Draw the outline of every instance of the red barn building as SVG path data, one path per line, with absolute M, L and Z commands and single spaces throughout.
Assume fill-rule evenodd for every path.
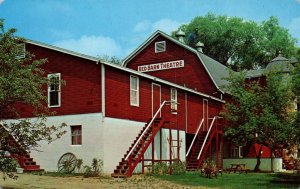
M 51 82 L 46 91 L 50 110 L 57 113 L 53 116 L 49 116 L 47 120 L 48 125 L 68 124 L 67 132 L 61 139 L 49 144 L 41 143 L 40 152 L 30 152 L 32 158 L 26 157 L 21 166 L 28 170 L 42 168 L 49 171 L 56 171 L 58 161 L 62 155 L 68 152 L 75 154 L 77 158 L 83 159 L 84 164 L 90 164 L 93 158 L 99 158 L 103 160 L 103 171 L 117 177 L 130 176 L 134 172 L 144 172 L 144 168 L 163 161 L 170 163 L 177 160 L 186 161 L 188 169 L 197 169 L 204 160 L 209 158 L 215 161 L 217 166 L 222 168 L 224 151 L 223 144 L 222 119 L 218 116 L 228 96 L 222 89 L 226 82 L 223 78 L 229 77 L 228 69 L 223 65 L 202 53 L 201 43 L 197 50 L 187 46 L 179 36 L 179 41 L 160 31 L 157 31 L 125 59 L 122 66 L 105 62 L 97 58 L 81 54 L 38 42 L 27 40 L 25 49 L 36 55 L 37 59 L 47 58 L 48 62 L 43 66 Z M 30 107 L 20 106 L 19 109 L 23 117 L 34 119 Z M 64 80 L 65 86 L 60 86 L 58 80 Z

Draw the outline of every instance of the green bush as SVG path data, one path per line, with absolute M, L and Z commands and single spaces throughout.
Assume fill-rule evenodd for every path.
M 91 166 L 84 166 L 84 171 L 83 176 L 86 177 L 96 177 L 101 175 L 103 166 L 103 161 L 100 159 L 93 158 Z
M 155 164 L 154 162 L 153 174 L 159 175 L 163 175 L 171 173 L 170 172 L 170 167 L 169 163 L 165 162 L 156 162 Z M 185 162 L 177 161 L 172 163 L 172 174 L 178 175 L 180 174 L 184 174 L 186 170 L 186 167 Z
M 155 164 L 154 162 L 153 174 L 160 175 L 168 174 L 170 170 L 169 165 L 165 162 L 156 162 Z
M 83 160 L 81 159 L 77 159 L 76 164 L 77 172 L 80 173 L 81 171 L 82 163 L 83 165 Z
M 186 171 L 186 166 L 185 162 L 177 161 L 175 162 L 173 162 L 172 165 L 172 174 L 177 175 L 184 174 Z
M 1 157 L 0 160 L 0 171 L 3 172 L 15 172 L 17 167 L 19 166 L 18 162 L 15 159 L 7 157 Z

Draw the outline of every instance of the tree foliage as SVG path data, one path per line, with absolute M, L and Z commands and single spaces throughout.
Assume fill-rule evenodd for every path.
M 47 100 L 44 89 L 48 82 L 48 79 L 44 76 L 44 71 L 41 67 L 47 60 L 35 60 L 33 54 L 26 52 L 25 58 L 18 58 L 20 51 L 20 44 L 24 43 L 24 39 L 18 38 L 14 36 L 16 29 L 8 29 L 7 32 L 4 28 L 4 21 L 0 19 L 0 153 L 9 152 L 8 154 L 16 156 L 21 155 L 34 149 L 39 146 L 38 143 L 43 140 L 50 142 L 59 138 L 66 132 L 62 130 L 65 124 L 54 126 L 46 126 L 46 115 L 54 115 L 47 109 Z M 37 117 L 34 119 L 20 119 L 20 113 L 17 109 L 16 106 L 21 104 L 32 108 L 33 114 Z M 0 171 L 5 171 L 5 165 L 2 165 L 0 160 Z
M 293 92 L 293 86 L 291 82 L 292 78 L 285 75 L 276 73 L 265 73 L 265 77 L 252 80 L 246 80 L 245 73 L 241 73 L 231 73 L 230 77 L 226 79 L 230 82 L 226 87 L 232 97 L 232 102 L 225 105 L 225 110 L 223 114 L 227 122 L 225 133 L 226 138 L 239 145 L 252 146 L 256 144 L 263 146 L 268 146 L 273 151 L 281 145 L 290 146 L 297 143 L 299 138 L 296 131 L 300 129 L 295 125 L 295 113 L 293 107 L 295 96 Z M 258 172 L 261 154 L 260 152 L 256 154 L 257 160 L 257 164 L 255 168 Z
M 121 65 L 122 61 L 121 59 L 115 56 L 101 55 L 103 56 L 99 56 L 100 60 L 107 62 L 113 63 L 114 64 Z
M 202 52 L 225 65 L 230 67 L 235 70 L 252 69 L 259 66 L 264 67 L 281 51 L 282 55 L 288 57 L 294 56 L 295 52 L 295 44 L 296 40 L 288 33 L 288 30 L 280 26 L 277 18 L 271 17 L 267 20 L 261 23 L 257 23 L 253 21 L 248 21 L 241 18 L 222 16 L 217 16 L 210 13 L 205 16 L 199 16 L 194 18 L 190 23 L 179 26 L 186 34 L 186 43 L 192 47 L 194 47 L 199 40 L 205 45 Z M 174 37 L 176 32 L 173 32 Z

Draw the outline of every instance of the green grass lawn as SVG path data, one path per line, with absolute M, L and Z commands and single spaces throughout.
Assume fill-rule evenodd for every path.
M 223 176 L 219 176 L 218 178 L 213 177 L 212 179 L 207 178 L 196 173 L 189 172 L 181 175 L 164 175 L 156 176 L 157 178 L 175 183 L 180 184 L 187 186 L 200 186 L 227 189 L 251 189 L 280 188 L 296 188 L 296 189 L 300 188 L 300 175 L 292 177 L 293 180 L 291 181 L 291 176 L 284 175 L 284 177 L 280 174 L 281 175 L 276 174 L 260 173 L 251 173 L 245 174 L 233 173 L 229 174 L 227 173 L 223 173 Z

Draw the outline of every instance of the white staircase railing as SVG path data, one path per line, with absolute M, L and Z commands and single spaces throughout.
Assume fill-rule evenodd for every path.
M 213 119 L 210 126 L 205 138 L 200 151 L 198 155 L 197 160 L 199 160 L 205 145 L 208 137 L 212 128 L 214 124 L 214 122 L 218 117 L 219 116 L 215 116 L 211 119 Z
M 155 119 L 166 103 L 168 103 L 171 101 L 163 101 L 163 102 L 160 106 L 156 113 L 154 115 L 151 120 L 146 127 L 143 132 L 138 139 L 128 154 L 125 159 L 125 161 L 127 160 L 134 150 L 135 148 L 139 143 L 141 139 L 142 139 L 146 132 L 152 124 Z
M 202 118 L 202 119 L 199 126 L 198 127 L 198 128 L 195 135 L 189 148 L 186 154 L 186 157 L 188 157 L 190 151 L 194 143 L 196 138 L 197 138 L 199 132 L 204 122 L 204 118 Z

